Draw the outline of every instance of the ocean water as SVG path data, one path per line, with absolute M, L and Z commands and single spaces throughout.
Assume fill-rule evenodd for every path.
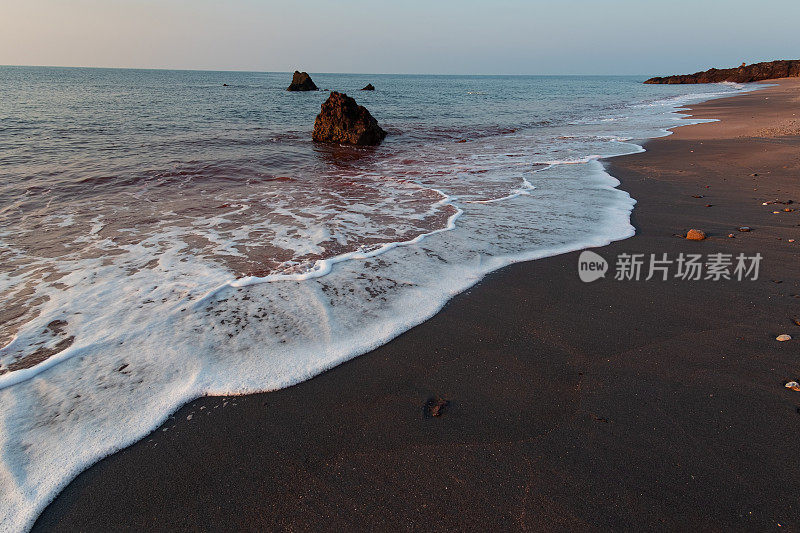
M 297 383 L 382 344 L 436 313 L 451 298 L 499 267 L 626 238 L 635 232 L 628 219 L 635 202 L 603 168 L 599 158 L 642 151 L 636 140 L 660 136 L 681 121 L 677 110 L 689 103 L 751 89 L 736 85 L 688 86 L 642 85 L 643 77 L 575 77 L 312 75 L 321 88 L 347 92 L 368 108 L 390 135 L 380 148 L 320 146 L 311 142 L 312 125 L 327 92 L 287 93 L 290 74 L 0 67 L 0 530 L 25 530 L 59 490 L 89 464 L 145 436 L 183 403 L 205 394 L 227 395 L 273 390 Z M 376 92 L 357 91 L 371 81 Z

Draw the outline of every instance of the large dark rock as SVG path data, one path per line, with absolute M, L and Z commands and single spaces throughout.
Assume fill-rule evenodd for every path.
M 312 137 L 314 141 L 321 142 L 360 145 L 378 145 L 388 134 L 379 126 L 377 121 L 366 108 L 357 104 L 355 100 L 343 93 L 332 92 L 327 100 L 322 104 L 320 113 L 316 118 Z
M 374 91 L 375 89 L 375 88 L 370 82 L 369 84 L 360 90 L 365 91 Z
M 315 91 L 319 89 L 314 83 L 308 73 L 304 72 L 295 71 L 293 77 L 291 85 L 287 89 L 287 91 Z
M 764 80 L 792 77 L 800 77 L 800 60 L 777 60 L 779 61 L 766 62 L 749 65 L 743 63 L 739 68 L 719 69 L 713 69 L 693 74 L 662 77 L 654 77 L 644 82 L 648 84 L 688 84 L 729 82 L 746 83 Z

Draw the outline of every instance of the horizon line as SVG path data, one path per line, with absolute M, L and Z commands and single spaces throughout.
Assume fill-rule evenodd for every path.
M 16 64 L 0 64 L 0 68 L 14 67 L 25 68 L 82 69 L 115 70 L 175 71 L 180 72 L 201 72 L 230 73 L 291 74 L 295 71 L 234 69 L 154 67 L 130 67 L 118 66 L 112 67 L 102 66 L 66 65 L 38 65 Z M 620 76 L 639 77 L 652 76 L 652 74 L 569 74 L 560 73 L 534 74 L 518 73 L 514 74 L 502 73 L 438 73 L 416 72 L 331 72 L 316 71 L 314 75 L 382 75 L 437 76 L 507 76 L 511 77 L 538 76 L 546 77 L 573 76 Z

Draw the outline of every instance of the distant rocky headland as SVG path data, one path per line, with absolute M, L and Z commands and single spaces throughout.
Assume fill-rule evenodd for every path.
M 686 75 L 677 75 L 662 77 L 654 77 L 644 82 L 648 84 L 688 84 L 728 82 L 745 83 L 791 77 L 800 77 L 800 60 L 779 60 L 770 62 L 765 62 L 748 65 L 743 63 L 739 68 L 717 69 L 713 68 L 709 70 Z

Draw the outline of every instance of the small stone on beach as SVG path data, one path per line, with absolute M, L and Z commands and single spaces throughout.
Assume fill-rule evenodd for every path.
M 700 241 L 706 239 L 706 235 L 703 231 L 696 229 L 690 229 L 687 233 L 685 238 L 688 240 L 693 240 Z
M 438 417 L 442 415 L 445 409 L 449 405 L 449 401 L 439 397 L 428 399 L 423 408 L 424 412 L 427 416 L 434 417 Z

